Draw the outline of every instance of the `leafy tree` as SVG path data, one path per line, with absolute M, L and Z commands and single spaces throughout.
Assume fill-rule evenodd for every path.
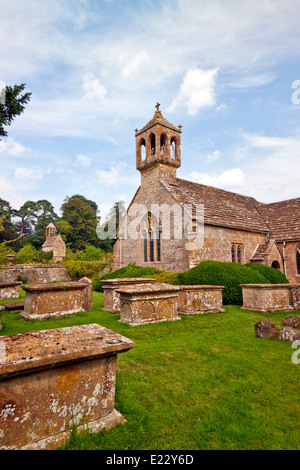
M 74 196 L 66 198 L 61 208 L 62 212 L 61 222 L 59 223 L 60 232 L 64 237 L 66 242 L 73 251 L 82 250 L 88 245 L 92 245 L 97 246 L 98 242 L 96 234 L 96 227 L 98 222 L 97 211 L 97 207 L 96 203 L 91 204 L 92 201 L 87 200 L 84 196 L 75 195 Z
M 26 201 L 20 208 L 19 210 L 13 209 L 12 212 L 13 216 L 20 219 L 16 224 L 17 230 L 20 235 L 24 234 L 25 236 L 29 236 L 33 234 L 34 230 L 34 225 L 37 219 L 37 203 L 33 201 Z
M 9 126 L 15 117 L 24 112 L 25 106 L 30 100 L 32 93 L 26 93 L 22 94 L 25 88 L 25 84 L 20 84 L 22 85 L 6 86 L 3 94 L 4 96 L 1 95 L 0 106 L 0 137 L 6 137 L 7 133 L 4 128 L 4 126 Z
M 58 225 L 59 218 L 57 214 L 55 213 L 53 205 L 47 200 L 38 200 L 36 204 L 36 217 L 34 225 L 34 234 L 30 237 L 30 241 L 37 249 L 41 247 L 45 240 L 46 227 L 52 222 L 54 225 Z
M 9 203 L 5 200 L 0 198 L 0 217 L 2 224 L 1 222 L 0 237 L 0 242 L 8 240 L 12 240 L 15 236 L 15 228 L 11 220 L 12 209 Z
M 107 232 L 107 238 L 102 240 L 103 246 L 103 250 L 105 245 L 107 246 L 110 244 L 112 251 L 113 246 L 116 241 L 117 237 L 117 231 L 121 221 L 124 216 L 126 212 L 125 205 L 125 201 L 116 202 L 107 215 L 105 220 L 103 224 L 101 224 L 98 230 L 98 234 L 102 233 L 100 234 L 102 239 Z

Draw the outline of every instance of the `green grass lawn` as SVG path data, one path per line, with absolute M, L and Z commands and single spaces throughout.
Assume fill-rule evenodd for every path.
M 264 314 L 242 310 L 236 306 L 226 306 L 226 313 L 183 317 L 179 321 L 132 327 L 118 322 L 119 315 L 102 311 L 103 293 L 93 293 L 94 308 L 92 312 L 80 313 L 71 317 L 41 321 L 28 321 L 21 319 L 17 313 L 2 313 L 2 328 L 0 335 L 4 335 L 90 323 L 97 323 L 129 338 L 135 342 L 135 348 L 118 356 L 115 408 L 127 419 L 126 423 L 96 434 L 86 433 L 79 435 L 75 432 L 65 449 L 160 450 L 236 449 L 300 449 L 299 417 L 300 413 L 299 384 L 300 365 L 293 364 L 291 343 L 273 341 L 256 337 L 254 333 L 254 324 L 263 317 L 273 320 L 280 326 L 280 321 L 290 314 L 284 312 Z

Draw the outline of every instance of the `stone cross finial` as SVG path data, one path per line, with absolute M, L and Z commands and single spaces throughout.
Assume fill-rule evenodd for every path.
M 157 112 L 161 111 L 159 110 L 160 104 L 160 103 L 157 102 L 155 107 L 156 107 Z

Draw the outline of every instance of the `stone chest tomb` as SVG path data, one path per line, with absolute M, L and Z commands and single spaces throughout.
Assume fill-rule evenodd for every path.
M 262 312 L 287 311 L 293 310 L 299 308 L 297 298 L 298 300 L 297 292 L 299 292 L 299 284 L 289 284 L 286 283 L 282 284 L 241 284 L 243 295 L 243 306 L 240 308 Z
M 13 281 L 9 282 L 0 282 L 0 300 L 18 298 L 19 296 L 19 286 L 23 283 L 16 281 Z
M 180 287 L 178 299 L 178 314 L 191 315 L 209 313 L 224 312 L 222 297 L 223 286 L 195 285 L 185 285 Z
M 92 324 L 7 336 L 0 338 L 0 450 L 19 449 L 25 450 L 48 449 L 61 445 L 70 435 L 74 424 L 79 432 L 84 429 L 89 429 L 93 432 L 124 422 L 124 417 L 114 408 L 117 354 L 127 351 L 135 345 L 132 341 L 96 324 Z
M 147 278 L 115 278 L 101 281 L 103 287 L 104 297 L 104 301 L 103 310 L 109 311 L 115 313 L 120 313 L 120 298 L 118 290 L 126 287 L 142 285 L 155 283 L 155 279 Z
M 72 315 L 84 310 L 83 304 L 90 304 L 90 302 L 84 292 L 91 289 L 91 284 L 87 283 L 84 279 L 77 282 L 69 282 L 53 284 L 45 284 L 25 285 L 21 288 L 26 291 L 24 309 L 19 315 L 26 319 L 37 319 L 42 320 L 49 317 L 59 317 L 65 315 Z
M 179 287 L 161 283 L 135 286 L 119 289 L 121 309 L 120 314 L 120 322 L 127 323 L 132 326 L 149 323 L 154 323 L 158 322 L 179 320 L 177 309 L 177 303 Z

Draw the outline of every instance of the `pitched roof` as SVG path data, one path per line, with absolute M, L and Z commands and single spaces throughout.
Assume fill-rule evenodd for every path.
M 300 240 L 300 198 L 296 198 L 279 202 L 267 204 L 259 203 L 257 207 L 260 213 L 270 228 L 277 240 Z
M 271 230 L 257 209 L 258 202 L 254 198 L 227 191 L 213 187 L 177 178 L 177 185 L 166 182 L 162 182 L 168 191 L 170 191 L 176 200 L 181 204 L 190 204 L 194 205 L 199 204 L 204 204 L 204 224 L 213 225 L 236 229 L 265 233 Z
M 172 124 L 163 117 L 161 111 L 157 110 L 159 111 L 156 111 L 152 119 L 140 130 L 136 132 L 136 136 L 144 132 L 150 128 L 157 124 L 161 124 L 162 125 L 178 132 L 181 132 L 181 130 Z

